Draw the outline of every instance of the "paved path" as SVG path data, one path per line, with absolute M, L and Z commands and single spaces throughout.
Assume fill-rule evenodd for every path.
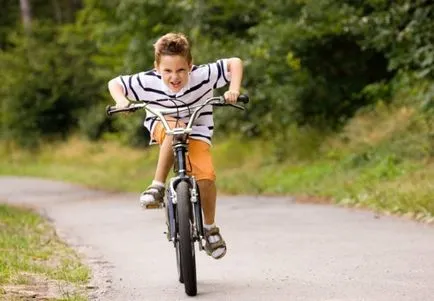
M 402 301 L 434 301 L 434 227 L 392 217 L 375 218 L 374 214 L 331 206 L 295 204 L 290 198 L 243 197 L 220 197 L 218 208 L 218 221 L 228 245 L 228 254 L 220 261 L 213 260 L 202 252 L 197 254 L 198 280 L 198 300 L 221 300 L 360 301 Z M 95 278 L 92 283 L 98 287 L 92 294 L 92 300 L 115 301 L 162 300 L 193 300 L 184 294 L 183 288 L 177 281 L 174 247 L 164 237 L 164 214 L 162 210 L 146 211 L 139 209 L 136 194 L 116 194 L 92 190 L 60 182 L 27 178 L 0 177 L 0 201 L 17 204 L 30 204 L 38 208 L 55 223 L 61 236 L 86 256 L 94 271 Z

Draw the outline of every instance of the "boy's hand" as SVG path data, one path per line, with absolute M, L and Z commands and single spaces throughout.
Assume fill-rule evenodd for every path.
M 124 109 L 129 107 L 130 103 L 128 100 L 125 100 L 121 101 L 117 101 L 115 105 L 116 109 Z M 122 112 L 121 114 L 125 116 L 129 115 L 133 112 L 126 111 L 128 112 Z
M 233 104 L 235 104 L 236 103 L 238 98 L 240 94 L 238 91 L 229 90 L 224 93 L 224 96 L 226 103 Z
M 123 109 L 128 107 L 130 103 L 128 103 L 130 102 L 126 100 L 124 101 L 117 101 L 115 107 L 116 105 L 116 109 Z

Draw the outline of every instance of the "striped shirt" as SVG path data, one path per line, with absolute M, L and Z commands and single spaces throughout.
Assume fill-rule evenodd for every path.
M 156 70 L 152 70 L 131 75 L 122 75 L 117 78 L 118 82 L 122 85 L 126 97 L 133 101 L 155 101 L 159 103 L 155 104 L 150 104 L 149 108 L 173 108 L 177 107 L 182 108 L 193 105 L 204 103 L 206 99 L 213 96 L 213 90 L 224 86 L 230 82 L 230 75 L 227 68 L 227 59 L 220 59 L 215 62 L 198 66 L 193 66 L 192 70 L 189 76 L 188 83 L 177 93 L 172 92 L 164 83 L 161 76 Z M 206 105 L 200 112 L 193 125 L 190 138 L 205 141 L 210 145 L 214 127 L 213 118 L 213 109 L 212 105 Z M 147 111 L 144 126 L 148 129 L 152 138 L 156 119 L 154 115 Z M 179 114 L 180 116 L 173 115 L 173 117 L 178 117 L 185 123 L 187 123 L 192 112 L 187 110 Z M 149 144 L 155 144 L 156 142 L 153 138 Z M 161 100 L 168 98 L 177 100 Z

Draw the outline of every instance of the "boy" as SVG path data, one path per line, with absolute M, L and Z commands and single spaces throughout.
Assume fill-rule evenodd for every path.
M 213 63 L 199 66 L 192 65 L 192 59 L 189 41 L 182 33 L 169 33 L 159 38 L 154 45 L 155 55 L 154 70 L 126 76 L 120 76 L 111 80 L 108 85 L 110 93 L 116 103 L 116 108 L 123 108 L 129 105 L 129 99 L 154 101 L 166 98 L 179 99 L 181 102 L 161 101 L 155 107 L 174 107 L 180 104 L 200 104 L 213 95 L 213 89 L 222 87 L 229 83 L 229 90 L 223 93 L 227 103 L 235 103 L 240 93 L 240 89 L 243 73 L 242 61 L 238 58 L 221 59 Z M 192 175 L 196 178 L 200 192 L 204 216 L 204 225 L 206 242 L 205 247 L 207 253 L 216 259 L 222 258 L 226 253 L 226 245 L 215 223 L 216 196 L 215 175 L 210 152 L 211 139 L 213 132 L 212 105 L 203 108 L 196 120 L 189 141 L 189 159 L 192 169 Z M 160 147 L 158 162 L 153 182 L 140 196 L 140 203 L 145 208 L 156 208 L 163 201 L 166 179 L 173 164 L 172 141 L 172 136 L 166 136 L 164 129 L 160 121 L 147 117 L 144 124 L 151 134 L 151 144 L 158 143 Z M 173 127 L 175 123 L 185 125 L 190 115 L 177 121 L 173 119 L 169 124 Z

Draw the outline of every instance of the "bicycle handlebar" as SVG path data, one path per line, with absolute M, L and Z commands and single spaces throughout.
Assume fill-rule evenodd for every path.
M 161 121 L 168 134 L 175 134 L 180 133 L 178 129 L 172 130 L 165 119 L 164 115 L 179 113 L 195 109 L 192 113 L 186 128 L 182 129 L 182 133 L 187 133 L 191 132 L 192 126 L 195 119 L 199 111 L 207 105 L 226 106 L 232 106 L 242 110 L 246 109 L 242 106 L 234 104 L 227 104 L 223 96 L 218 96 L 209 98 L 202 104 L 189 106 L 181 108 L 169 108 L 163 109 L 149 108 L 148 105 L 154 104 L 158 104 L 158 101 L 145 101 L 139 101 L 131 102 L 129 106 L 125 108 L 116 108 L 116 106 L 112 106 L 108 105 L 106 108 L 106 114 L 110 116 L 116 113 L 125 112 L 133 112 L 139 109 L 144 109 L 148 111 L 158 117 Z M 238 97 L 237 102 L 246 104 L 249 102 L 249 98 L 247 94 L 242 94 Z M 177 100 L 175 99 L 161 99 L 159 101 L 170 100 Z
M 116 106 L 112 106 L 108 105 L 106 108 L 106 112 L 108 116 L 110 116 L 116 113 L 125 112 L 133 112 L 139 109 L 143 108 L 150 111 L 154 114 L 155 109 L 150 110 L 150 109 L 146 107 L 150 104 L 158 104 L 158 101 L 138 101 L 130 103 L 129 107 L 121 108 L 116 108 Z M 165 109 L 157 110 L 164 115 L 171 114 L 188 110 L 191 110 L 192 107 L 203 107 L 208 104 L 220 106 L 228 105 L 236 107 L 240 109 L 244 109 L 244 107 L 239 106 L 226 103 L 223 96 L 219 96 L 217 97 L 212 97 L 207 99 L 204 104 L 193 106 L 189 108 L 181 108 Z M 236 101 L 246 104 L 249 102 L 249 97 L 245 94 L 241 94 Z M 172 100 L 176 100 L 170 98 L 168 99 L 163 99 L 159 100 L 159 101 Z

